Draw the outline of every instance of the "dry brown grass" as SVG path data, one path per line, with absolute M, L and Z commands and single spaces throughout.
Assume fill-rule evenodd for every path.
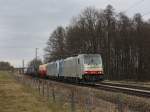
M 28 79 L 25 77 L 23 82 L 27 81 L 28 83 L 27 85 L 24 83 L 26 86 L 22 86 L 22 85 L 18 83 L 23 81 L 18 81 L 16 84 L 16 81 L 11 78 L 6 72 L 5 75 L 0 75 L 0 95 L 4 96 L 3 97 L 2 100 L 0 96 L 0 107 L 2 104 L 3 108 L 1 106 L 0 109 L 3 112 L 128 112 L 132 110 L 132 111 L 143 112 L 149 112 L 150 110 L 150 99 L 135 97 L 137 96 L 127 95 L 125 94 L 106 91 L 93 89 L 92 88 L 76 86 L 57 82 L 51 81 L 47 81 L 49 86 L 49 92 L 47 92 L 47 83 L 43 86 L 42 82 L 40 86 L 45 88 L 43 89 L 41 87 L 41 91 L 39 91 L 36 87 L 36 82 L 35 84 L 31 83 L 34 82 L 34 79 Z M 75 111 L 71 111 L 71 94 L 74 93 L 74 99 L 76 103 L 73 103 L 75 107 Z M 56 103 L 53 102 L 53 98 L 52 95 L 53 91 L 55 94 L 55 101 Z M 44 90 L 44 94 L 42 98 L 42 91 Z M 49 101 L 45 98 L 49 98 L 50 103 L 46 101 Z M 51 96 L 47 97 L 48 93 Z M 39 92 L 41 95 L 40 97 L 38 94 Z M 1 87 L 2 83 L 3 87 Z
M 56 91 L 61 92 L 61 93 L 64 92 L 65 96 L 67 95 L 71 89 L 76 92 L 75 93 L 76 99 L 79 101 L 80 107 L 84 107 L 85 109 L 85 103 L 86 99 L 90 99 L 93 100 L 89 103 L 91 103 L 92 112 L 116 112 L 121 111 L 122 108 L 123 110 L 123 112 L 127 112 L 133 110 L 131 111 L 142 112 L 150 112 L 150 99 L 148 98 L 139 97 L 125 94 L 121 93 L 119 93 L 108 91 L 93 89 L 92 88 L 76 86 L 72 85 L 64 84 L 60 83 L 52 82 L 55 86 Z M 69 96 L 66 97 L 69 98 Z M 65 94 L 66 92 L 67 94 Z
M 42 97 L 41 97 L 33 90 L 18 83 L 12 78 L 8 72 L 0 72 L 0 112 L 64 112 L 67 110 L 60 108 L 59 107 L 59 106 L 53 103 L 48 102 L 47 100 Z

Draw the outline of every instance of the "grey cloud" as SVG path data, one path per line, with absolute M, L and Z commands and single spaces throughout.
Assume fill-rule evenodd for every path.
M 51 32 L 59 25 L 67 26 L 65 25 L 69 24 L 69 22 L 73 16 L 75 16 L 79 14 L 81 10 L 88 6 L 93 6 L 97 8 L 101 9 L 105 8 L 107 4 L 112 4 L 117 11 L 121 11 L 124 10 L 134 3 L 137 0 L 83 0 L 0 0 L 0 60 L 8 60 L 12 62 L 12 63 L 16 65 L 21 64 L 21 59 L 26 59 L 26 62 L 33 58 L 34 56 L 34 51 L 36 47 L 40 48 L 39 51 L 39 56 L 43 56 L 43 49 L 47 40 L 48 39 Z M 126 14 L 132 15 L 139 10 L 141 13 L 148 12 L 150 2 L 147 0 L 145 0 L 145 4 L 144 1 L 140 6 L 139 4 L 139 8 L 134 8 Z

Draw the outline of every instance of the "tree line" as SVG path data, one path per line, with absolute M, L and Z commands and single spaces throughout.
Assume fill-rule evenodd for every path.
M 13 70 L 13 66 L 11 66 L 9 62 L 7 62 L 1 61 L 0 64 L 0 70 L 4 70 L 5 71 L 9 70 Z
M 28 67 L 34 67 L 37 72 L 39 67 L 42 63 L 42 60 L 40 59 L 33 58 L 35 59 L 31 60 L 28 64 Z
M 47 41 L 47 45 L 45 49 L 45 57 L 44 55 L 45 62 L 55 61 L 55 60 L 64 58 L 84 53 L 98 53 L 102 55 L 103 62 L 104 66 L 105 75 L 106 79 L 117 80 L 150 80 L 150 20 L 143 20 L 141 14 L 137 13 L 132 18 L 121 12 L 119 13 L 115 12 L 114 8 L 110 4 L 103 10 L 99 10 L 93 7 L 89 7 L 84 10 L 77 16 L 72 19 L 70 23 L 67 27 L 58 26 L 52 33 Z

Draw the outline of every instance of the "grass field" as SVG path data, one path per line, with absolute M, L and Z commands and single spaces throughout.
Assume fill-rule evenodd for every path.
M 47 100 L 42 97 L 40 97 L 33 89 L 33 91 L 27 87 L 24 86 L 16 82 L 10 74 L 11 73 L 5 72 L 0 71 L 0 112 L 63 112 L 67 111 L 65 109 L 63 110 L 54 104 L 49 103 Z
M 15 80 L 11 74 L 12 73 L 4 72 L 0 71 L 0 112 L 90 112 L 86 110 L 88 110 L 92 109 L 92 112 L 118 112 L 124 110 L 124 112 L 129 112 L 127 111 L 131 110 L 139 112 L 150 112 L 150 99 L 146 98 L 142 98 L 130 95 L 128 95 L 120 93 L 111 92 L 111 91 L 98 90 L 85 87 L 81 87 L 60 83 L 51 81 L 51 83 L 49 87 L 50 93 L 49 92 L 50 97 L 45 97 L 43 96 L 47 95 L 47 90 L 45 91 L 45 95 L 39 95 L 40 92 L 36 89 L 34 87 L 31 82 L 33 81 L 30 78 L 29 85 L 24 84 L 19 81 L 20 80 Z M 74 91 L 74 100 L 76 100 L 75 106 L 74 110 L 77 110 L 75 111 L 71 111 L 73 108 L 71 101 L 72 97 L 71 91 Z M 55 102 L 53 101 L 52 96 L 53 91 L 55 94 Z M 28 82 L 25 76 L 21 75 L 17 77 L 24 77 L 24 81 Z M 52 88 L 55 88 L 55 92 L 53 90 Z M 44 87 L 41 82 L 41 87 L 43 86 Z

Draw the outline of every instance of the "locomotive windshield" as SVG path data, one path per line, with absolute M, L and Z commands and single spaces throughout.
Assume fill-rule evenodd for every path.
M 102 63 L 101 57 L 98 55 L 99 56 L 95 55 L 88 55 L 84 56 L 84 64 L 93 65 L 101 65 Z

